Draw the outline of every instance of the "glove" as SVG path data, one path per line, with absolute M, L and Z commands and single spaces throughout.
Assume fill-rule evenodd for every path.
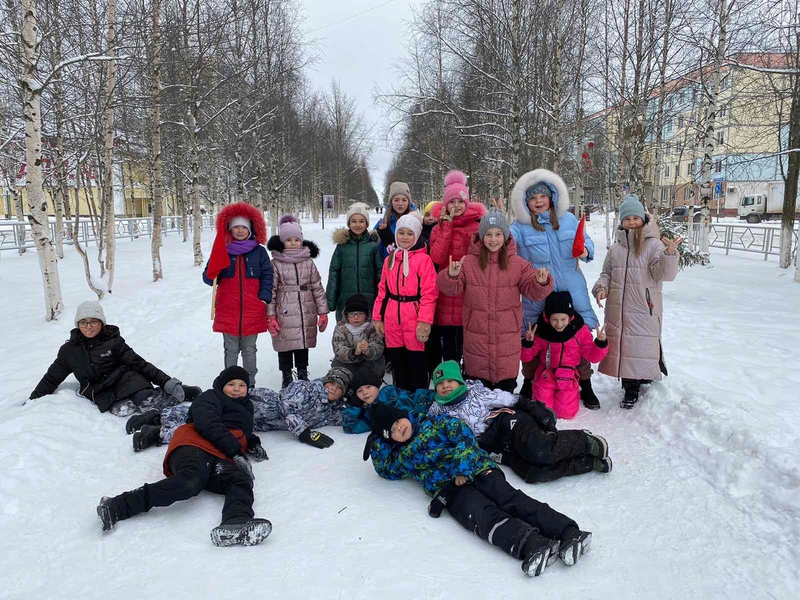
M 324 332 L 328 325 L 328 315 L 326 314 L 321 314 L 323 315 L 319 315 L 318 326 L 318 328 L 320 332 Z
M 252 482 L 254 479 L 254 474 L 250 462 L 245 455 L 240 452 L 232 457 L 235 464 L 237 468 L 247 474 L 247 475 Z
M 280 334 L 280 326 L 276 317 L 272 316 L 267 316 L 267 327 L 269 332 L 271 336 L 276 337 Z
M 362 456 L 363 461 L 367 461 L 370 457 L 372 448 L 375 442 L 380 439 L 380 435 L 375 432 L 371 432 L 368 437 L 366 441 Z
M 174 398 L 180 402 L 183 402 L 185 398 L 185 393 L 182 387 L 182 382 L 175 378 L 171 378 L 164 384 L 163 389 L 166 393 Z
M 302 442 L 320 449 L 324 449 L 329 447 L 334 444 L 334 440 L 326 435 L 316 431 L 312 431 L 310 428 L 306 428 L 300 435 L 299 438 Z
M 557 417 L 552 409 L 548 408 L 544 403 L 521 396 L 520 395 L 516 408 L 527 412 L 544 430 L 553 432 L 557 431 Z
M 439 518 L 443 510 L 447 505 L 452 496 L 457 490 L 453 483 L 448 483 L 440 489 L 440 490 L 430 503 L 428 507 L 428 514 L 433 518 Z
M 425 342 L 428 340 L 431 330 L 431 324 L 419 322 L 416 329 L 416 336 L 419 342 Z
M 268 455 L 266 451 L 261 444 L 257 444 L 253 446 L 248 446 L 248 453 L 252 454 L 253 458 L 256 462 L 261 462 L 269 459 Z

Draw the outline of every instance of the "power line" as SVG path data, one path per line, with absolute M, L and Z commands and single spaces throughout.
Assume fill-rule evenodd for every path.
M 389 0 L 379 5 L 375 6 L 353 15 L 344 18 L 317 28 L 310 31 L 307 33 L 313 33 L 327 28 L 344 22 L 378 9 L 389 4 L 394 2 L 396 0 Z

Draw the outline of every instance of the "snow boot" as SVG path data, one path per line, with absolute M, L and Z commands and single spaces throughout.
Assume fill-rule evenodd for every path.
M 144 425 L 141 429 L 133 434 L 133 448 L 136 453 L 152 446 L 161 446 L 160 425 Z
M 606 457 L 604 458 L 594 458 L 594 470 L 598 472 L 605 473 L 611 473 L 613 465 L 610 457 Z
M 143 426 L 148 425 L 161 425 L 161 415 L 159 409 L 153 409 L 132 415 L 126 423 L 126 433 L 131 434 L 142 429 Z
M 590 410 L 599 410 L 601 406 L 597 397 L 592 388 L 591 379 L 586 379 L 584 380 L 579 380 L 580 390 L 580 396 L 584 406 Z
M 638 401 L 641 383 L 637 380 L 623 380 L 622 384 L 626 394 L 620 404 L 620 407 L 627 410 L 632 409 Z
M 543 537 L 534 531 L 528 538 L 525 543 L 521 554 L 523 558 L 522 567 L 523 572 L 530 577 L 535 577 L 541 575 L 548 566 L 552 565 L 559 553 L 560 544 L 558 540 L 553 540 Z
M 258 544 L 269 536 L 272 530 L 272 526 L 271 522 L 265 519 L 254 518 L 244 523 L 229 524 L 227 525 L 223 524 L 216 527 L 211 531 L 211 540 L 214 545 L 220 547 L 226 547 L 236 545 L 253 546 Z
M 523 382 L 522 386 L 519 392 L 519 396 L 530 399 L 532 398 L 532 380 L 525 378 Z
M 608 444 L 604 437 L 594 434 L 588 430 L 583 430 L 583 432 L 586 436 L 588 453 L 593 456 L 599 458 L 608 458 Z
M 281 389 L 283 389 L 293 382 L 293 375 L 291 370 L 282 371 L 282 380 Z
M 201 394 L 203 390 L 197 386 L 190 386 L 182 384 L 181 386 L 184 391 L 185 396 L 184 401 L 191 402 Z
M 112 498 L 103 495 L 96 509 L 96 511 L 101 523 L 102 531 L 106 532 L 111 530 L 120 519 Z
M 580 558 L 589 551 L 591 542 L 591 533 L 582 531 L 575 527 L 568 527 L 562 535 L 559 557 L 568 566 L 572 566 L 577 563 Z
M 309 381 L 309 376 L 307 368 L 303 369 L 298 368 L 297 371 L 297 380 L 300 381 Z

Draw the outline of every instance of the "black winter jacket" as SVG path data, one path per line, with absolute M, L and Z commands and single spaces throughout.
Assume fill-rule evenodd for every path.
M 115 402 L 128 398 L 140 390 L 152 388 L 152 383 L 163 388 L 170 377 L 134 352 L 126 343 L 117 326 L 107 324 L 96 338 L 86 338 L 77 328 L 72 330 L 69 340 L 62 345 L 55 360 L 31 394 L 32 399 L 54 393 L 58 387 L 70 374 L 74 374 L 80 384 L 79 393 L 94 403 L 102 413 L 108 411 Z
M 230 457 L 242 451 L 242 447 L 238 439 L 228 429 L 241 429 L 248 442 L 248 449 L 261 443 L 259 438 L 253 434 L 253 422 L 254 408 L 249 394 L 242 398 L 232 398 L 225 395 L 217 377 L 214 382 L 212 389 L 206 391 L 196 398 L 190 406 L 187 423 L 193 423 L 196 431 L 223 453 Z

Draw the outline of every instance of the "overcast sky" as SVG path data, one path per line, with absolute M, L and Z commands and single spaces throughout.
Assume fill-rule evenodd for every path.
M 384 175 L 391 162 L 392 152 L 386 145 L 381 134 L 382 109 L 372 104 L 373 91 L 376 85 L 385 90 L 390 88 L 395 77 L 394 63 L 404 55 L 406 47 L 406 26 L 404 22 L 411 19 L 411 5 L 420 5 L 423 0 L 351 0 L 342 1 L 322 0 L 301 0 L 305 16 L 305 29 L 308 38 L 316 38 L 319 61 L 307 70 L 307 76 L 318 89 L 328 89 L 332 78 L 339 80 L 344 91 L 355 97 L 367 127 L 372 129 L 373 152 L 370 158 L 370 164 L 373 184 L 380 195 L 384 188 Z

